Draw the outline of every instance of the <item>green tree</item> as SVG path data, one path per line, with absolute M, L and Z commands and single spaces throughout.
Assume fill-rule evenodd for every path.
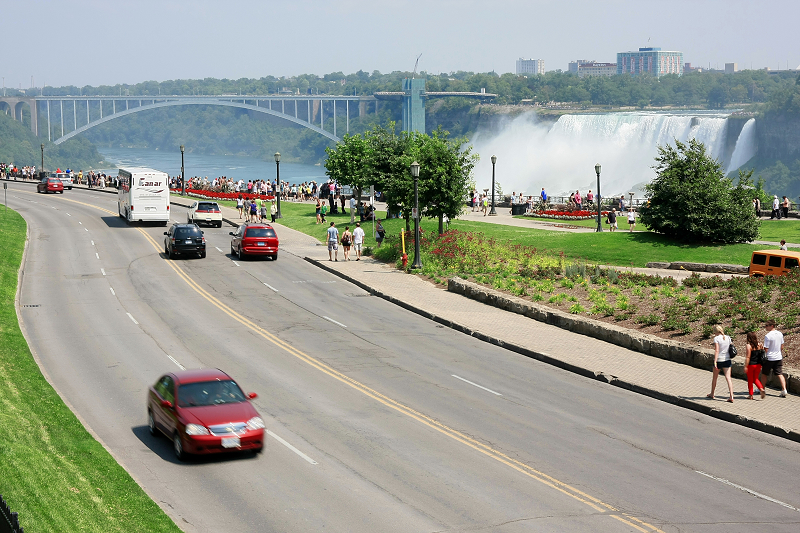
M 737 186 L 725 176 L 721 164 L 707 153 L 704 144 L 692 138 L 687 144 L 675 140 L 675 146 L 668 145 L 660 147 L 655 166 L 656 178 L 644 187 L 649 202 L 640 211 L 641 221 L 652 230 L 679 240 L 698 242 L 706 241 L 730 243 L 735 242 L 749 242 L 757 238 L 759 223 L 752 208 L 753 186 L 751 177 L 752 171 L 739 173 Z
M 346 185 L 354 188 L 360 205 L 361 191 L 365 188 L 375 184 L 376 179 L 371 166 L 372 154 L 369 133 L 365 134 L 345 135 L 342 140 L 334 147 L 327 147 L 325 150 L 327 157 L 324 163 L 327 175 L 341 185 Z

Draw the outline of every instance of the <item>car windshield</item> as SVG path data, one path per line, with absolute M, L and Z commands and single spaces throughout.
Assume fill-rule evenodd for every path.
M 246 397 L 237 384 L 231 380 L 224 381 L 214 380 L 215 381 L 202 382 L 180 385 L 178 389 L 178 404 L 180 407 L 201 406 L 206 406 L 219 404 L 236 403 L 246 401 Z
M 217 204 L 213 203 L 199 203 L 197 210 L 200 211 L 215 210 L 219 210 L 219 208 Z
M 190 228 L 179 228 L 174 231 L 177 238 L 198 238 L 202 235 L 200 231 L 196 229 Z
M 267 228 L 248 228 L 246 232 L 246 237 L 262 238 L 267 237 L 275 237 L 275 233 L 273 229 Z

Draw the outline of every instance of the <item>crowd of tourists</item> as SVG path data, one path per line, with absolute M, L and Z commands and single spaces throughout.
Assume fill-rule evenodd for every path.
M 26 180 L 33 180 L 38 179 L 36 166 L 29 166 L 17 167 L 17 165 L 0 162 L 0 177 L 4 178 L 12 178 Z

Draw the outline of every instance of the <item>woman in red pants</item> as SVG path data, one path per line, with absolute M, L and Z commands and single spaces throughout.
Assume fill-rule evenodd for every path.
M 761 398 L 765 399 L 765 390 L 758 378 L 762 367 L 761 362 L 764 355 L 764 351 L 763 346 L 759 344 L 755 332 L 747 332 L 747 351 L 745 361 L 745 368 L 747 377 L 749 394 L 748 399 L 753 399 L 753 383 L 759 390 Z

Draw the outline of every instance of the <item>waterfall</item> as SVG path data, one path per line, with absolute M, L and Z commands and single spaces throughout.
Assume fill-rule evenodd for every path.
M 756 140 L 755 119 L 751 118 L 746 122 L 741 131 L 737 140 L 727 171 L 728 174 L 738 169 L 756 155 Z
M 634 191 L 633 186 L 651 181 L 655 174 L 652 168 L 658 145 L 674 144 L 675 139 L 682 141 L 697 139 L 705 144 L 712 157 L 723 159 L 726 143 L 726 114 L 700 111 L 688 113 L 633 112 L 577 115 L 563 115 L 550 127 L 539 120 L 535 113 L 527 113 L 508 122 L 496 133 L 479 132 L 473 140 L 474 150 L 482 156 L 474 172 L 478 188 L 488 188 L 491 180 L 491 155 L 497 155 L 497 179 L 506 193 L 523 191 L 527 195 L 537 195 L 543 186 L 552 195 L 580 189 L 583 195 L 587 189 L 596 189 L 595 162 L 602 165 L 601 192 L 606 196 Z

